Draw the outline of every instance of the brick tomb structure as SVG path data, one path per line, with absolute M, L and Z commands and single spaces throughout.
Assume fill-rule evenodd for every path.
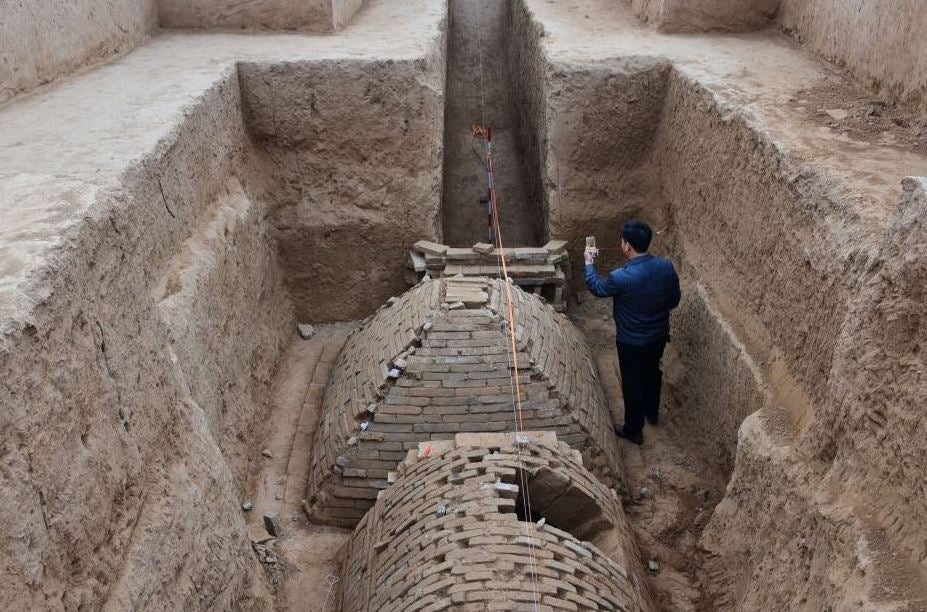
M 520 434 L 458 434 L 454 440 L 422 443 L 418 451 L 410 451 L 395 483 L 381 493 L 371 511 L 361 520 L 343 551 L 340 588 L 341 610 L 348 612 L 404 612 L 448 610 L 651 610 L 649 599 L 642 589 L 642 566 L 617 496 L 583 467 L 581 455 L 547 431 Z M 531 516 L 527 517 L 524 489 L 529 493 Z M 601 547 L 589 542 L 588 538 L 602 543 Z
M 307 513 L 318 522 L 353 527 L 373 504 L 378 491 L 387 487 L 389 473 L 422 441 L 452 439 L 457 432 L 514 432 L 511 350 L 503 280 L 458 277 L 424 281 L 380 309 L 347 340 L 329 382 L 314 443 L 306 506 Z M 538 297 L 511 285 L 522 396 L 523 429 L 549 430 L 584 455 L 587 464 L 610 486 L 620 486 L 619 459 L 608 410 L 587 345 L 573 324 Z

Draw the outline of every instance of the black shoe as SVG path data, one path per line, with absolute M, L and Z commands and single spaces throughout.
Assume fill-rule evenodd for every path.
M 625 431 L 624 425 L 615 424 L 613 427 L 614 433 L 619 437 L 641 446 L 643 443 L 643 436 L 641 431 L 633 434 Z
M 651 425 L 655 426 L 659 424 L 659 417 L 658 413 L 654 413 L 646 416 L 646 421 Z

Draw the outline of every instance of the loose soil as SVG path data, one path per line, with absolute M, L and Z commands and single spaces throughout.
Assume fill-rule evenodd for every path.
M 829 128 L 835 133 L 857 140 L 927 155 L 927 119 L 900 106 L 879 99 L 869 92 L 854 85 L 845 78 L 825 76 L 817 85 L 798 90 L 789 101 L 792 107 L 808 119 Z

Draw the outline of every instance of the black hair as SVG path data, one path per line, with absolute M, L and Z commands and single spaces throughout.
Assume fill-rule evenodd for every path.
M 637 253 L 645 253 L 649 248 L 653 234 L 651 227 L 645 222 L 636 219 L 632 219 L 625 222 L 622 231 L 622 237 Z

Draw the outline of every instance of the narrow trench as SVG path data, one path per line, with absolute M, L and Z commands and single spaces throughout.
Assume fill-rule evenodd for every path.
M 698 541 L 716 505 L 721 501 L 733 467 L 730 463 L 718 460 L 717 443 L 692 430 L 681 388 L 676 385 L 679 365 L 671 343 L 663 362 L 664 382 L 661 420 L 658 426 L 645 426 L 645 446 L 639 447 L 622 442 L 622 464 L 628 496 L 625 500 L 625 510 L 645 567 L 653 560 L 657 568 L 648 572 L 651 592 L 659 610 L 716 610 L 708 590 L 704 567 L 705 556 L 698 545 Z M 605 390 L 612 418 L 616 422 L 623 422 L 623 408 L 610 300 L 592 300 L 576 305 L 569 313 L 570 318 L 584 333 Z
M 472 126 L 481 125 L 492 128 L 493 160 L 502 237 L 506 246 L 539 246 L 544 240 L 541 204 L 530 196 L 538 190 L 531 189 L 518 155 L 515 114 L 522 111 L 514 107 L 512 90 L 516 81 L 511 73 L 510 51 L 511 21 L 508 14 L 510 3 L 491 0 L 450 0 L 444 141 L 445 145 L 442 208 L 444 241 L 453 246 L 469 246 L 488 239 L 488 214 L 486 200 L 488 185 L 483 142 L 473 137 Z

